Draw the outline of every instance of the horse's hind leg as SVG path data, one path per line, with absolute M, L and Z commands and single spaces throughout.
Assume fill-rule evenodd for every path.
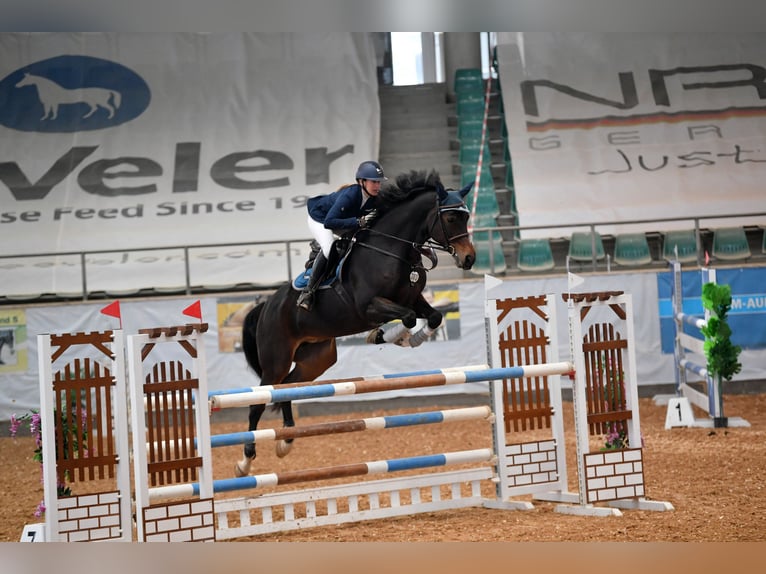
M 283 427 L 294 427 L 295 423 L 292 408 L 292 404 L 289 400 L 280 404 L 282 412 L 283 422 Z M 293 439 L 278 440 L 275 447 L 276 455 L 281 458 L 287 455 L 290 451 L 292 447 Z
M 51 104 L 46 102 L 44 105 L 44 114 L 41 120 L 49 119 L 53 120 L 57 118 L 58 104 Z
M 293 359 L 294 349 L 283 345 L 277 345 L 271 349 L 270 360 L 263 367 L 260 377 L 262 386 L 268 386 L 282 383 L 287 381 Z M 243 476 L 249 474 L 252 461 L 256 456 L 255 443 L 249 443 L 244 446 L 243 457 L 235 466 L 235 476 Z M 250 405 L 248 431 L 255 431 L 262 415 L 265 411 L 267 405 L 261 404 Z
M 335 338 L 316 343 L 305 343 L 298 348 L 295 355 L 295 367 L 284 381 L 284 383 L 309 381 L 313 381 L 320 376 L 337 361 L 337 350 Z M 295 425 L 291 402 L 288 401 L 280 404 L 282 411 L 284 427 L 291 427 Z M 287 439 L 276 442 L 276 456 L 283 457 L 289 453 L 292 447 L 293 439 Z
M 243 458 L 235 464 L 235 476 L 241 477 L 249 474 L 252 461 L 256 455 L 256 449 L 254 441 L 253 443 L 245 443 L 243 451 Z M 249 430 L 255 430 L 261 417 L 265 410 L 265 404 L 256 404 L 250 406 L 249 415 Z

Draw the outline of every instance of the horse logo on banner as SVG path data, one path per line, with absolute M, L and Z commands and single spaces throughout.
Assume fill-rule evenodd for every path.
M 44 114 L 40 120 L 55 120 L 58 115 L 59 106 L 84 103 L 90 108 L 81 118 L 86 119 L 95 113 L 99 107 L 107 109 L 109 119 L 114 118 L 115 110 L 120 107 L 121 93 L 115 90 L 95 87 L 87 88 L 68 89 L 47 78 L 31 74 L 26 72 L 22 79 L 16 85 L 17 89 L 24 86 L 35 86 L 37 90 L 37 95 L 44 108 Z
M 151 92 L 145 80 L 134 71 L 116 62 L 88 56 L 63 55 L 40 61 L 21 67 L 0 80 L 0 101 L 4 102 L 0 110 L 0 125 L 22 131 L 56 133 L 97 130 L 114 127 L 132 120 L 144 113 L 151 102 Z

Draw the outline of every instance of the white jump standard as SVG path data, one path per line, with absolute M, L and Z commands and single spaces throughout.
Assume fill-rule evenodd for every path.
M 665 428 L 690 426 L 695 427 L 749 427 L 750 423 L 739 417 L 725 417 L 718 385 L 706 368 L 707 361 L 704 349 L 705 342 L 699 330 L 707 325 L 708 311 L 703 319 L 683 312 L 683 292 L 681 263 L 673 260 L 670 264 L 672 272 L 672 286 L 671 299 L 675 330 L 674 345 L 674 357 L 676 384 L 676 398 L 669 398 Z M 715 269 L 701 268 L 701 284 L 717 282 Z M 707 414 L 709 418 L 695 418 L 690 405 L 696 406 Z M 702 382 L 696 384 L 688 379 L 691 372 Z M 688 326 L 695 330 L 696 337 L 685 332 L 684 326 Z

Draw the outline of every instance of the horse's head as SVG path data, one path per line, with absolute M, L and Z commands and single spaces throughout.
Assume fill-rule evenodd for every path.
M 377 208 L 380 214 L 380 219 L 373 228 L 380 235 L 396 236 L 412 245 L 414 240 L 418 245 L 428 241 L 453 255 L 457 266 L 463 269 L 470 269 L 476 261 L 475 250 L 469 238 L 468 225 L 470 214 L 463 199 L 470 190 L 471 184 L 458 191 L 445 189 L 437 173 L 411 170 L 396 177 L 395 181 L 381 188 L 378 198 Z M 406 226 L 410 227 L 409 234 L 403 232 Z M 396 215 L 387 217 L 388 212 Z
M 32 78 L 34 77 L 29 74 L 30 73 L 24 73 L 23 77 L 22 78 L 15 86 L 16 87 L 24 87 L 22 86 L 32 85 L 34 82 Z
M 466 270 L 472 267 L 476 259 L 476 253 L 468 231 L 468 224 L 470 213 L 465 203 L 464 199 L 472 187 L 473 183 L 467 185 L 458 191 L 446 190 L 438 180 L 436 186 L 437 198 L 436 217 L 430 228 L 431 237 L 455 257 L 456 266 Z

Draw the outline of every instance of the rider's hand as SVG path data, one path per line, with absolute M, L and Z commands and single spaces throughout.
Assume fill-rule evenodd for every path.
M 374 220 L 377 215 L 376 210 L 372 210 L 367 214 L 359 218 L 358 222 L 360 228 L 368 227 L 370 223 Z

